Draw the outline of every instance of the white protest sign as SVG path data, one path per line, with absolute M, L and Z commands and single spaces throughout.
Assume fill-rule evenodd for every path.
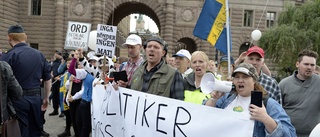
M 99 54 L 104 54 L 109 57 L 113 57 L 115 53 L 116 42 L 116 38 L 117 28 L 116 26 L 112 26 L 108 25 L 98 24 L 97 29 L 97 34 L 96 47 L 95 52 Z
M 172 99 L 153 95 L 140 92 L 124 88 L 121 88 L 116 92 L 111 85 L 106 87 L 98 85 L 93 88 L 92 101 L 92 136 L 97 137 L 104 137 L 108 136 L 113 137 L 189 137 L 240 137 L 248 137 L 252 136 L 254 122 L 249 119 L 249 114 L 243 114 L 236 112 L 231 112 L 226 110 L 200 105 L 190 103 Z
M 68 23 L 68 27 L 66 37 L 64 49 L 69 49 L 74 50 L 80 48 L 81 48 L 85 51 L 89 50 L 88 49 L 88 43 L 89 35 L 91 28 L 91 24 L 87 23 L 85 23 L 69 21 Z

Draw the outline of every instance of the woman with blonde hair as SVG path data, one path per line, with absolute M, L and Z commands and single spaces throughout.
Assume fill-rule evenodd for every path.
M 205 94 L 201 92 L 200 86 L 201 80 L 204 75 L 207 71 L 208 64 L 209 60 L 208 56 L 202 51 L 195 51 L 191 56 L 191 67 L 193 71 L 193 72 L 188 75 L 184 78 L 184 91 L 185 97 L 184 101 L 193 103 L 200 104 L 206 99 L 211 96 L 209 94 Z
M 271 137 L 296 137 L 295 129 L 292 124 L 289 117 L 279 103 L 273 99 L 267 97 L 268 95 L 262 86 L 257 82 L 258 76 L 256 70 L 251 64 L 243 63 L 236 67 L 236 68 L 232 75 L 233 78 L 232 81 L 235 87 L 234 90 L 227 94 L 218 94 L 218 92 L 211 92 L 210 94 L 212 98 L 208 100 L 205 104 L 211 106 L 224 109 L 236 113 L 250 114 L 250 119 L 254 120 L 253 136 L 264 137 L 266 136 Z M 253 91 L 262 92 L 263 99 L 261 108 L 251 103 L 251 92 Z

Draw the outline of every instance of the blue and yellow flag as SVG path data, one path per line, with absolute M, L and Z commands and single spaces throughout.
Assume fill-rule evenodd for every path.
M 202 39 L 206 40 L 214 46 L 219 50 L 224 53 L 227 54 L 227 31 L 225 26 L 226 20 L 226 4 L 225 0 L 206 0 L 203 6 L 203 8 L 193 32 L 194 35 Z M 232 49 L 231 42 L 230 43 L 230 50 Z

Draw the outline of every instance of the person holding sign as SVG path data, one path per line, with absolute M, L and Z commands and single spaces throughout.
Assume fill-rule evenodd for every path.
M 74 57 L 72 60 L 68 69 L 68 72 L 73 75 L 74 75 L 76 79 L 82 80 L 83 84 L 83 90 L 81 94 L 81 101 L 78 110 L 77 120 L 75 121 L 79 122 L 78 125 L 78 131 L 80 131 L 79 136 L 89 137 L 89 136 L 91 129 L 91 114 L 90 112 L 91 108 L 92 94 L 92 90 L 93 86 L 92 85 L 95 78 L 88 72 L 84 69 L 75 69 L 76 63 L 79 58 L 78 52 L 76 52 L 74 53 Z
M 96 58 L 97 62 L 96 65 L 91 65 L 88 61 L 84 56 L 83 54 L 83 50 L 84 49 L 80 48 L 76 50 L 79 55 L 79 59 L 80 65 L 92 75 L 96 78 L 98 78 L 105 79 L 101 77 L 103 76 L 101 75 L 106 75 L 108 77 L 112 77 L 110 71 L 113 70 L 114 66 L 114 64 L 112 60 L 110 58 L 106 57 L 106 60 L 104 64 L 104 57 L 102 56 L 98 58 Z
M 156 37 L 152 37 L 145 42 L 144 47 L 146 54 L 147 61 L 140 66 L 134 73 L 131 80 L 131 87 L 129 88 L 136 90 L 152 94 L 183 100 L 184 98 L 184 91 L 183 80 L 181 74 L 176 70 L 167 64 L 165 62 L 164 58 L 167 52 L 167 45 L 165 41 L 160 38 Z
M 132 76 L 135 71 L 144 61 L 144 59 L 140 56 L 140 52 L 142 49 L 142 42 L 141 38 L 137 35 L 136 34 L 132 34 L 127 37 L 126 41 L 122 46 L 128 50 L 128 56 L 130 57 L 126 64 L 124 65 L 120 71 L 126 71 L 127 75 L 128 82 L 126 82 L 122 80 L 116 81 L 119 85 L 123 87 L 127 87 L 129 86 L 128 83 L 130 83 Z
M 211 92 L 210 94 L 212 98 L 208 100 L 205 104 L 211 106 L 219 108 L 225 109 L 234 113 L 246 113 L 250 114 L 250 119 L 254 121 L 253 136 L 264 137 L 266 136 L 271 137 L 296 137 L 295 129 L 292 124 L 289 117 L 279 103 L 273 99 L 268 97 L 268 93 L 264 89 L 258 82 L 258 75 L 253 65 L 245 63 L 241 63 L 243 64 L 238 65 L 235 70 L 232 74 L 233 79 L 232 81 L 235 86 L 235 90 L 229 93 L 225 94 L 221 94 L 217 92 Z M 256 96 L 251 93 L 260 93 L 260 100 L 256 103 L 261 105 L 261 107 L 254 105 L 253 101 L 257 100 Z

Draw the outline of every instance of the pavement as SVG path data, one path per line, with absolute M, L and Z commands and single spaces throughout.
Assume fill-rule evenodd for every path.
M 65 129 L 65 117 L 59 117 L 59 115 L 51 116 L 47 115 L 52 112 L 53 112 L 53 110 L 52 105 L 49 105 L 45 114 L 46 123 L 45 123 L 44 127 L 44 131 L 45 131 L 50 134 L 50 137 L 57 137 L 58 134 L 62 133 Z M 74 135 L 73 128 L 72 126 L 71 128 L 71 133 L 72 137 Z M 59 113 L 60 115 L 60 112 Z

